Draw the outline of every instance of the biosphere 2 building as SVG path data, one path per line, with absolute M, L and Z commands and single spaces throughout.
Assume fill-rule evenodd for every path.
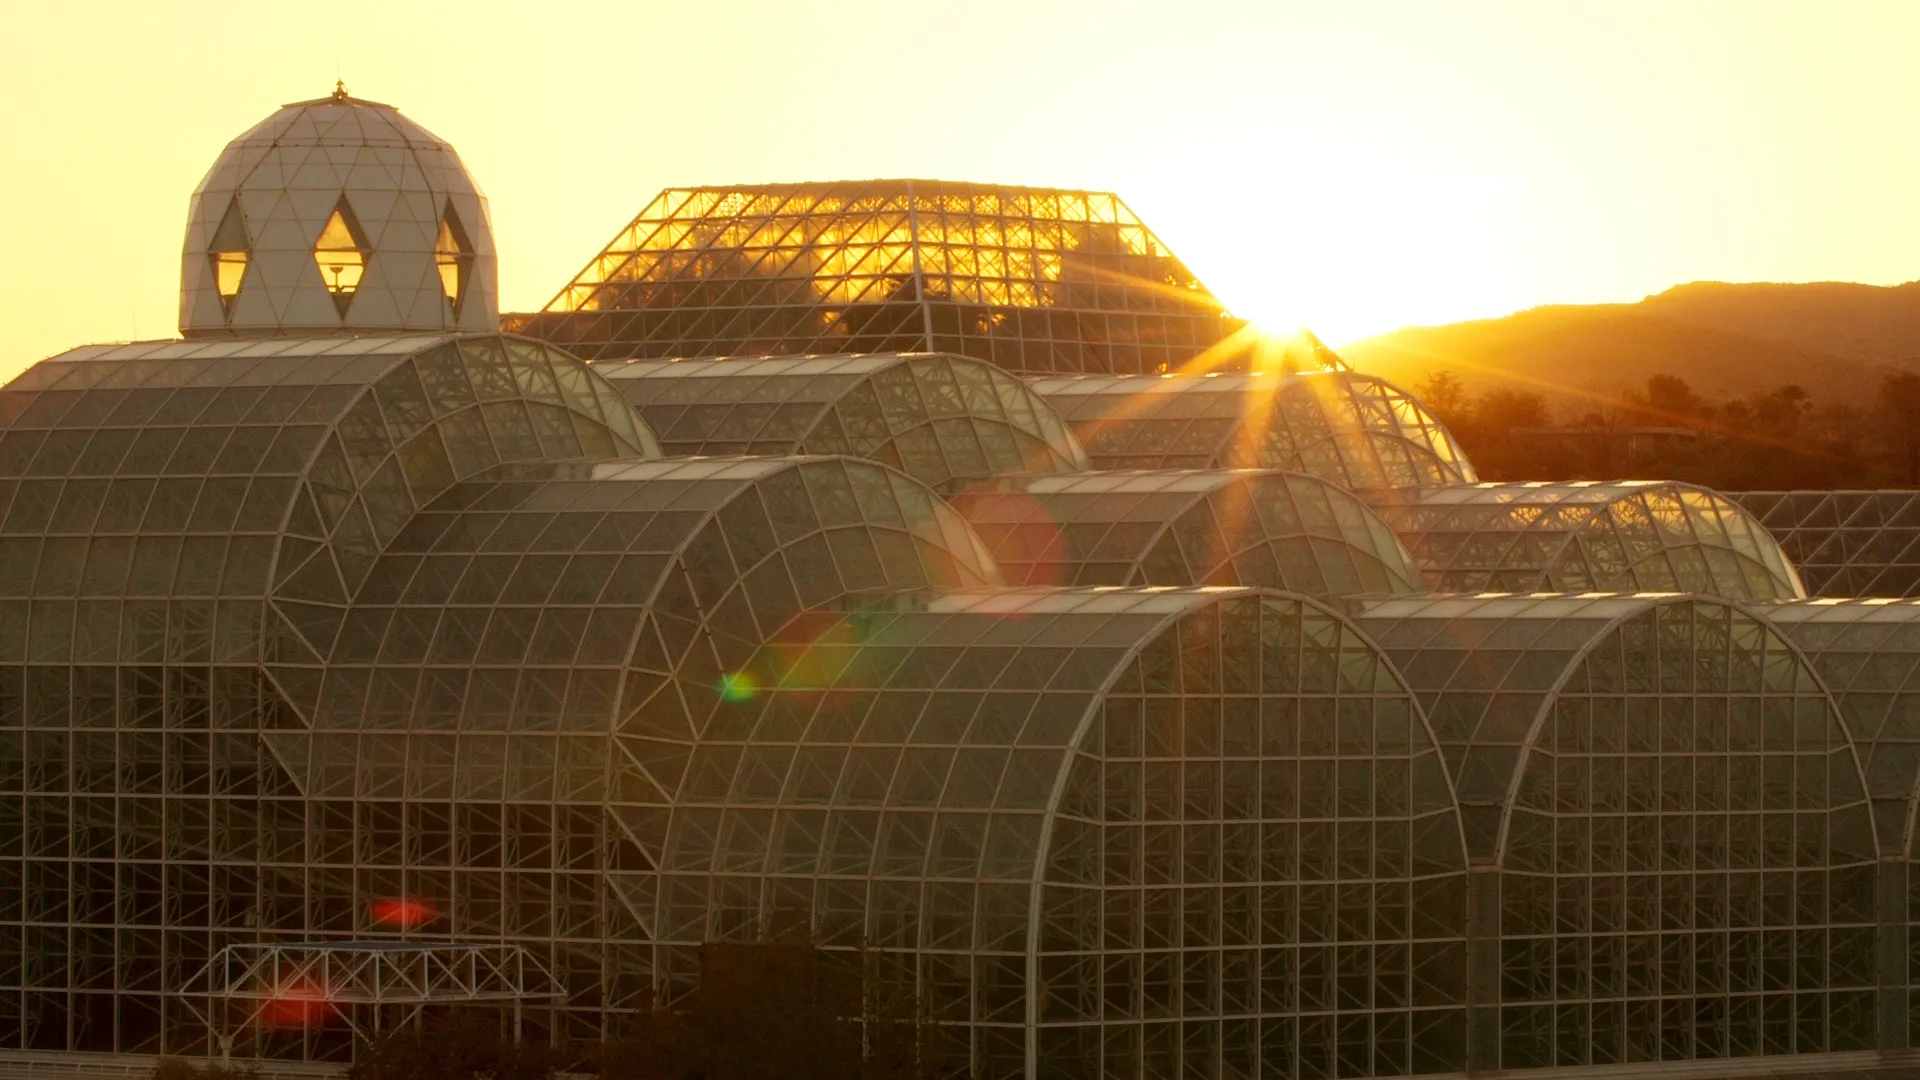
M 487 205 L 452 149 L 395 110 L 341 92 L 280 110 L 229 145 L 194 195 L 184 250 L 180 340 L 85 346 L 40 362 L 0 389 L 0 1070 L 119 1068 L 158 1053 L 261 1060 L 269 1069 L 350 1060 L 357 1034 L 441 1004 L 495 1008 L 527 1038 L 596 1039 L 698 982 L 701 947 L 799 925 L 825 950 L 861 953 L 922 1004 L 934 1069 L 952 1077 L 1375 1077 L 1525 1072 L 1731 1076 L 1901 1067 L 1920 1044 L 1914 822 L 1920 751 L 1920 608 L 1905 600 L 1810 598 L 1792 559 L 1740 502 L 1679 483 L 1480 484 L 1463 449 L 1416 399 L 1311 340 L 1259 340 L 1113 195 L 914 180 L 665 191 L 542 311 L 500 319 Z

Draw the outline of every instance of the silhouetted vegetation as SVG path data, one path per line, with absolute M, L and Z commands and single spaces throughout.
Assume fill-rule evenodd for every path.
M 703 946 L 701 987 L 676 1007 L 640 1015 L 626 1035 L 598 1047 L 589 1064 L 604 1080 L 756 1080 L 774 1076 L 804 1080 L 907 1080 L 931 1075 L 931 1031 L 911 993 L 896 992 L 897 982 L 883 976 L 876 958 L 868 954 L 828 954 L 801 940 L 778 939 L 747 946 L 714 944 Z
M 1870 404 L 1818 403 L 1804 387 L 1791 383 L 1717 401 L 1706 400 L 1677 375 L 1656 374 L 1641 388 L 1610 397 L 1589 394 L 1555 414 L 1544 395 L 1503 386 L 1472 395 L 1449 371 L 1431 376 L 1416 392 L 1457 436 L 1484 480 L 1596 479 L 1672 479 L 1725 490 L 1870 488 L 1920 486 L 1920 374 L 1887 374 Z
M 259 1080 L 260 1073 L 252 1066 L 233 1066 L 215 1062 L 199 1064 L 176 1058 L 162 1057 L 157 1060 L 148 1073 L 148 1080 Z
M 550 1047 L 528 1043 L 516 1043 L 502 1036 L 498 1015 L 457 1012 L 435 1016 L 420 1025 L 382 1034 L 363 1047 L 347 1073 L 348 1080 L 550 1080 L 565 1062 L 565 1056 Z

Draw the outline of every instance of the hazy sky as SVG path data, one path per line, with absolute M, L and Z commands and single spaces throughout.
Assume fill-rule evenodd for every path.
M 1212 2 L 883 2 L 327 3 L 0 0 L 0 93 L 8 104 L 0 162 L 0 377 L 72 344 L 174 334 L 179 254 L 188 196 L 225 142 L 286 102 L 325 95 L 338 72 L 355 95 L 391 103 L 456 146 L 491 200 L 506 310 L 539 307 L 665 185 L 909 176 L 1116 190 L 1235 312 L 1278 326 L 1308 324 L 1334 343 L 1404 325 L 1494 315 L 1541 303 L 1630 300 L 1687 280 L 1850 280 L 1887 284 L 1920 277 L 1919 3 L 1497 2 Z

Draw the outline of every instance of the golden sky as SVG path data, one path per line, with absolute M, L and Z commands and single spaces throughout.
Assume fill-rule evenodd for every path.
M 911 176 L 1115 190 L 1235 312 L 1277 327 L 1307 324 L 1335 343 L 1405 325 L 1495 315 L 1542 303 L 1630 300 L 1686 280 L 1849 280 L 1888 284 L 1920 277 L 1920 63 L 1920 3 L 1472 0 L 1421 3 L 1056 0 L 509 3 L 336 2 L 322 5 L 204 0 L 0 1 L 0 93 L 9 104 L 0 151 L 0 378 L 72 344 L 174 334 L 180 246 L 189 194 L 226 141 L 286 102 L 325 95 L 338 73 L 355 95 L 391 103 L 456 146 L 492 202 L 505 310 L 540 307 L 662 186 Z

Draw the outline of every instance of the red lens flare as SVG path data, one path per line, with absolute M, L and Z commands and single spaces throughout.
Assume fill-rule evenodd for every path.
M 282 984 L 272 991 L 260 1013 L 262 1023 L 271 1029 L 302 1029 L 320 1026 L 326 1023 L 333 1014 L 333 1005 L 325 990 L 303 979 Z
M 369 919 L 376 926 L 397 929 L 414 929 L 428 924 L 436 920 L 440 913 L 437 905 L 426 899 L 401 897 L 376 899 L 369 904 Z
M 765 656 L 773 668 L 771 682 L 781 688 L 800 691 L 829 691 L 841 686 L 861 687 L 864 683 L 857 669 L 848 671 L 850 664 L 855 660 L 862 636 L 846 616 L 830 612 L 805 612 L 784 626 Z
M 1008 586 L 1056 586 L 1066 584 L 1070 554 L 1063 530 L 1040 501 L 1025 493 L 982 487 L 960 493 L 953 502 L 988 547 Z

